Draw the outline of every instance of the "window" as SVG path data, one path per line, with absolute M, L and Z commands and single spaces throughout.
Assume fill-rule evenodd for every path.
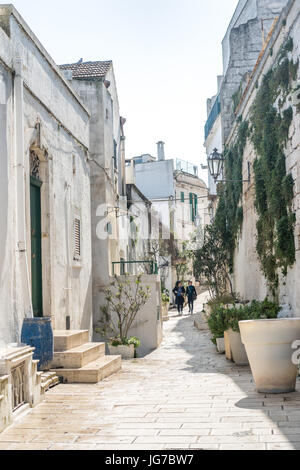
M 181 192 L 181 202 L 184 203 L 185 201 L 185 196 L 184 192 Z
M 198 197 L 196 194 L 190 193 L 189 197 L 190 199 L 190 205 L 191 221 L 194 222 L 195 222 L 198 214 Z
M 81 258 L 81 222 L 80 218 L 76 217 L 75 216 L 74 223 L 74 260 L 75 260 L 79 261 Z

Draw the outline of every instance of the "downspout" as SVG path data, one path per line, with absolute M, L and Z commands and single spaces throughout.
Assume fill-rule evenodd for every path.
M 66 181 L 65 186 L 67 193 L 66 197 L 67 205 L 66 209 L 67 211 L 67 268 L 66 273 L 67 277 L 66 282 L 66 286 L 64 289 L 66 292 L 67 303 L 66 312 L 66 329 L 67 331 L 71 330 L 71 313 L 70 309 L 71 303 L 71 294 L 72 290 L 71 281 L 71 272 L 72 268 L 71 265 L 72 253 L 71 255 L 72 244 L 70 243 L 72 230 L 71 232 L 72 217 L 71 211 L 72 197 L 72 187 Z
M 24 95 L 24 85 L 22 75 L 22 59 L 18 57 L 15 61 L 14 92 L 15 136 L 16 161 L 17 177 L 16 193 L 17 199 L 17 250 L 19 254 L 19 265 L 22 284 L 24 316 L 26 318 L 33 318 L 33 314 L 31 288 L 28 263 L 27 237 L 26 224 L 26 187 L 25 182 L 27 181 L 25 169 L 25 164 L 24 157 L 25 153 L 24 144 L 24 113 L 23 109 Z

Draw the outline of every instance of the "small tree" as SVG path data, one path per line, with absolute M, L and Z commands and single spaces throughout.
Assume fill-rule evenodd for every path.
M 128 344 L 128 337 L 129 331 L 142 307 L 146 304 L 150 297 L 150 286 L 144 287 L 141 280 L 141 275 L 139 275 L 134 283 L 129 280 L 127 276 L 125 276 L 125 280 L 116 276 L 109 288 L 105 290 L 105 296 L 106 304 L 100 309 L 104 317 L 100 321 L 98 327 L 94 330 L 105 337 L 113 340 L 117 340 L 122 344 Z
M 204 237 L 204 242 L 202 248 L 196 251 L 195 254 L 194 269 L 196 274 L 200 276 L 202 275 L 206 277 L 211 295 L 213 298 L 220 297 L 228 291 L 228 286 L 233 297 L 234 294 L 229 269 L 228 255 L 222 234 L 216 225 L 206 226 Z

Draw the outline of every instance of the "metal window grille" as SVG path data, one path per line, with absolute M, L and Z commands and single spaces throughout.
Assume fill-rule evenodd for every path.
M 15 368 L 11 370 L 12 384 L 12 403 L 13 411 L 17 410 L 17 409 L 25 403 L 25 363 L 22 363 L 22 364 Z
M 79 218 L 75 218 L 74 221 L 74 258 L 75 260 L 79 260 L 81 257 L 81 221 Z

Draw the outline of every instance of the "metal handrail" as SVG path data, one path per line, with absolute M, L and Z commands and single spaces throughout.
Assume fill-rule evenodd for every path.
M 127 261 L 113 262 L 112 265 L 113 271 L 113 275 L 115 275 L 115 266 L 120 265 L 118 266 L 125 267 L 125 265 L 148 264 L 149 264 L 151 268 L 150 273 L 151 275 L 156 274 L 154 275 L 158 274 L 158 266 L 156 262 L 149 260 L 146 260 L 142 261 Z

